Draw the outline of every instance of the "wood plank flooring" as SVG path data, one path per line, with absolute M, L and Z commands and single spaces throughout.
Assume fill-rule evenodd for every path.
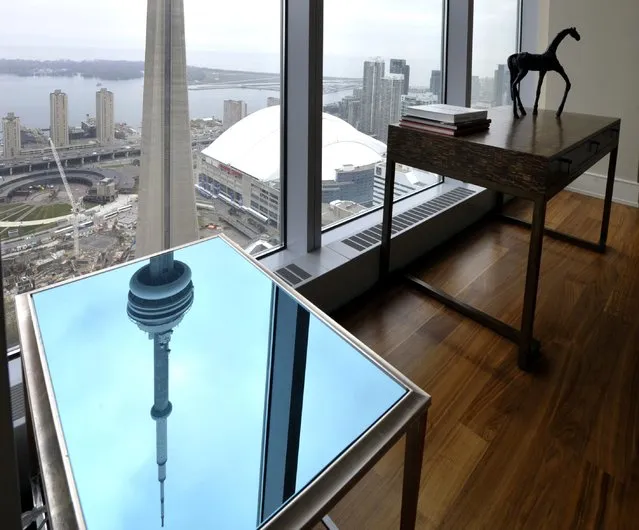
M 515 345 L 398 282 L 383 291 L 365 295 L 334 315 L 338 321 L 432 395 L 418 517 L 419 529 L 639 529 L 639 210 L 614 204 L 611 221 L 608 253 L 601 255 L 545 238 L 534 336 L 541 340 L 545 369 L 533 375 L 517 370 Z M 455 294 L 465 301 L 517 326 L 520 319 L 529 231 L 489 220 L 467 232 L 411 268 L 416 275 Z M 392 450 L 330 514 L 341 530 L 398 529 L 403 449 L 402 442 Z M 551 201 L 546 225 L 596 241 L 603 201 L 565 192 Z M 524 202 L 509 205 L 510 212 L 524 217 L 530 214 Z

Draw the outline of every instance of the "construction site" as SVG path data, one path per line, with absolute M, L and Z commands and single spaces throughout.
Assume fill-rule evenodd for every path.
M 18 338 L 13 306 L 13 300 L 15 295 L 125 262 L 133 255 L 137 214 L 137 197 L 135 193 L 139 166 L 131 162 L 128 167 L 76 169 L 65 171 L 53 148 L 58 170 L 21 175 L 0 180 L 0 236 L 2 243 L 3 282 L 8 344 L 17 343 Z

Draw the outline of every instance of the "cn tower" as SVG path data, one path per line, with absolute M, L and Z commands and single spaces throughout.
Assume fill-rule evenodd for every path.
M 150 263 L 138 270 L 131 278 L 128 297 L 127 314 L 154 343 L 154 403 L 151 409 L 151 416 L 156 423 L 156 456 L 160 489 L 161 523 L 164 527 L 164 485 L 166 478 L 166 465 L 168 457 L 167 444 L 167 420 L 172 410 L 172 405 L 169 399 L 169 344 L 173 330 L 180 322 L 193 303 L 194 295 L 194 288 L 191 278 L 191 270 L 187 265 L 174 259 L 172 252 L 150 258 Z
M 142 140 L 138 200 L 138 220 L 136 232 L 136 257 L 142 257 L 198 240 L 199 236 L 196 209 L 186 67 L 184 0 L 148 0 L 147 9 L 145 67 L 144 76 Z

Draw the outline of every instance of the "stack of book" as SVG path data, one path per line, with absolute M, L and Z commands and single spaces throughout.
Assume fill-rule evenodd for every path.
M 451 136 L 464 136 L 488 130 L 491 120 L 487 118 L 487 111 L 442 104 L 433 104 L 408 107 L 400 122 L 400 126 L 418 130 L 426 131 Z

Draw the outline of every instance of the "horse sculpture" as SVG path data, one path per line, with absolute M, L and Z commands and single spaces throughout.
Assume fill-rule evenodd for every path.
M 570 81 L 556 54 L 558 47 L 565 37 L 569 35 L 577 41 L 581 38 L 575 27 L 565 29 L 558 33 L 545 52 L 541 54 L 533 54 L 526 52 L 514 54 L 509 57 L 507 62 L 510 71 L 511 95 L 513 102 L 514 117 L 519 119 L 517 105 L 523 117 L 527 114 L 520 98 L 520 83 L 529 71 L 539 71 L 539 77 L 533 111 L 533 115 L 538 115 L 538 103 L 542 86 L 546 73 L 550 71 L 555 71 L 564 79 L 566 86 L 562 101 L 555 116 L 561 116 L 571 85 Z

